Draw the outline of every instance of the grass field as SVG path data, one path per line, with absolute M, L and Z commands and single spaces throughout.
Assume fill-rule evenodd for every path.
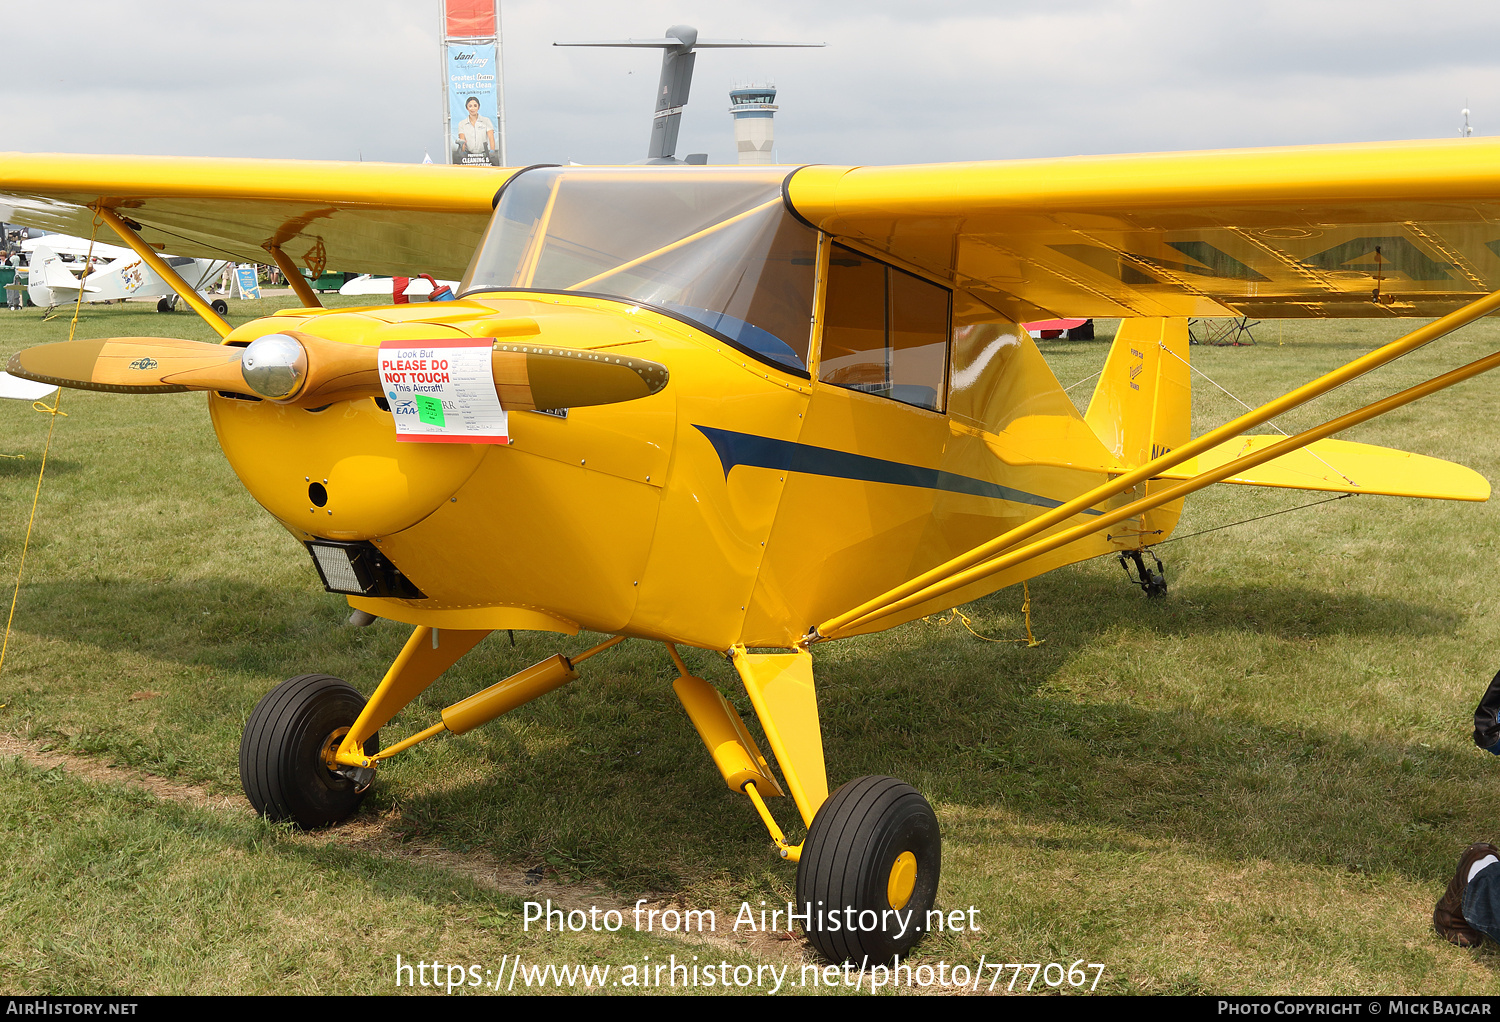
M 498 968 L 504 963 L 624 966 L 687 960 L 798 970 L 811 953 L 801 941 L 726 931 L 740 902 L 787 902 L 794 871 L 774 857 L 751 807 L 725 789 L 669 687 L 675 674 L 662 647 L 630 642 L 590 662 L 582 680 L 474 732 L 427 743 L 393 760 L 352 825 L 313 836 L 261 823 L 243 806 L 236 769 L 240 729 L 257 699 L 285 676 L 322 670 L 370 691 L 406 637 L 400 625 L 347 628 L 344 600 L 324 593 L 304 552 L 241 488 L 218 451 L 200 394 L 129 398 L 69 391 L 62 402 L 0 685 L 0 736 L 33 755 L 0 759 L 0 990 L 30 993 L 396 993 L 396 958 Z M 902 776 L 932 800 L 945 834 L 940 906 L 976 910 L 980 931 L 929 936 L 912 963 L 1104 963 L 1100 993 L 1500 993 L 1500 951 L 1459 951 L 1431 933 L 1430 911 L 1464 845 L 1495 833 L 1499 762 L 1471 746 L 1469 713 L 1500 662 L 1499 518 L 1495 506 L 1361 496 L 1164 545 L 1170 595 L 1148 603 L 1111 560 L 1091 561 L 1032 580 L 1034 646 L 985 642 L 945 618 L 818 648 L 816 661 L 831 782 L 871 773 Z M 1404 332 L 1399 323 L 1263 323 L 1251 348 L 1193 347 L 1194 365 L 1247 402 L 1259 402 Z M 1451 459 L 1500 478 L 1491 380 L 1481 377 L 1344 436 Z M 651 905 L 718 910 L 718 933 L 697 941 L 650 934 L 522 931 L 527 891 L 577 907 Z M 0 578 L 14 582 L 49 418 L 16 401 L 2 405 L 0 457 Z M 390 725 L 387 740 L 435 723 L 438 708 L 539 658 L 597 640 L 492 636 Z M 1500 324 L 1487 321 L 1281 420 L 1293 431 L 1500 347 Z M 1318 499 L 1302 492 L 1217 486 L 1189 500 L 1179 537 Z M 84 310 L 78 335 L 211 336 L 195 319 L 132 305 Z M 965 607 L 977 632 L 1002 639 L 1023 634 L 1019 588 Z M 0 353 L 67 335 L 68 324 L 29 310 L 0 318 Z M 1105 340 L 1043 344 L 1064 385 L 1094 373 L 1108 348 Z M 1201 378 L 1194 381 L 1197 430 L 1227 421 L 1239 408 Z M 716 656 L 688 650 L 690 664 L 748 709 L 731 667 Z M 275 299 L 237 305 L 234 322 L 277 306 Z M 72 757 L 48 768 L 42 749 Z

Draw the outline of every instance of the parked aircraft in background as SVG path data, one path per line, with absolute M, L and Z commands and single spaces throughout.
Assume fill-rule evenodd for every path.
M 84 302 L 95 303 L 158 297 L 158 311 L 169 312 L 176 308 L 178 297 L 171 286 L 128 248 L 94 242 L 90 256 L 90 241 L 86 238 L 50 234 L 22 241 L 21 248 L 29 256 L 28 294 L 32 303 L 47 310 L 76 302 L 82 289 Z M 228 261 L 164 255 L 160 257 L 200 294 L 219 276 Z M 229 307 L 221 297 L 209 302 L 221 316 Z M 86 269 L 83 262 L 91 258 L 91 265 Z
M 392 300 L 396 304 L 418 300 L 442 300 L 446 297 L 451 297 L 459 282 L 455 280 L 436 280 L 428 274 L 411 277 L 362 274 L 343 284 L 338 293 L 345 296 L 369 296 Z

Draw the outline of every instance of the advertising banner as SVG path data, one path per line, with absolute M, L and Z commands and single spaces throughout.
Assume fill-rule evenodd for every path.
M 444 0 L 444 20 L 445 36 L 450 39 L 464 38 L 475 39 L 487 39 L 498 38 L 497 0 Z
M 496 42 L 450 41 L 444 44 L 445 85 L 447 94 L 450 162 L 463 165 L 500 166 L 502 162 L 499 125 L 498 48 Z

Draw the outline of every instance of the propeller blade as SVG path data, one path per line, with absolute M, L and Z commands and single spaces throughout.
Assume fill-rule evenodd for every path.
M 240 369 L 241 348 L 187 340 L 141 337 L 129 337 L 100 340 L 77 340 L 53 343 L 27 348 L 11 356 L 7 369 L 11 375 L 38 382 L 71 388 L 122 393 L 168 393 L 192 390 L 219 389 L 247 393 Z
M 7 370 L 16 377 L 56 386 L 122 393 L 169 393 L 196 390 L 228 391 L 301 407 L 323 406 L 336 401 L 383 394 L 377 369 L 378 349 L 290 331 L 261 337 L 245 347 L 163 338 L 120 338 L 58 342 L 26 348 L 11 357 Z M 496 341 L 491 356 L 496 392 L 506 410 L 560 409 L 629 401 L 660 392 L 669 380 L 667 367 L 654 361 L 598 351 Z
M 492 362 L 496 390 L 503 408 L 510 410 L 559 409 L 628 401 L 655 394 L 666 386 L 670 375 L 666 366 L 650 360 L 585 349 L 554 348 L 543 345 L 500 342 L 495 345 Z

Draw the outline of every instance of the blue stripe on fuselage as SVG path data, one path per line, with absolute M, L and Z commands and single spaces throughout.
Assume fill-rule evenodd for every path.
M 726 477 L 735 466 L 755 467 L 848 479 L 942 490 L 1016 502 L 1050 509 L 1060 506 L 1063 502 L 979 479 L 836 450 L 695 424 L 696 428 L 710 440 L 720 459 Z M 1090 509 L 1081 513 L 1099 516 L 1100 511 Z

